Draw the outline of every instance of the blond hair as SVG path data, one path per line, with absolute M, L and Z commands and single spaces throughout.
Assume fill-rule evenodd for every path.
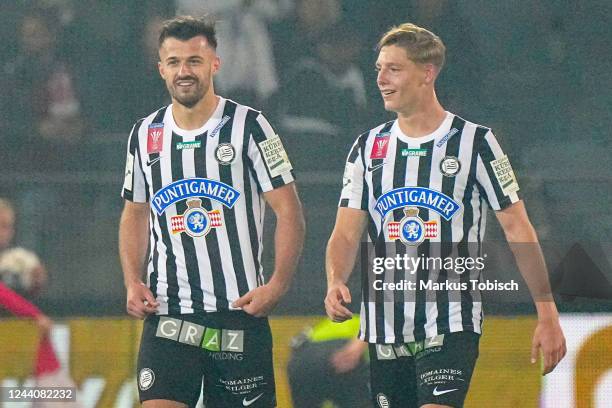
M 411 23 L 405 23 L 398 26 L 394 26 L 382 36 L 377 46 L 378 51 L 384 46 L 395 45 L 405 49 L 409 59 L 415 62 L 424 64 L 431 63 L 440 70 L 444 66 L 446 48 L 442 41 L 437 35 L 426 29 Z

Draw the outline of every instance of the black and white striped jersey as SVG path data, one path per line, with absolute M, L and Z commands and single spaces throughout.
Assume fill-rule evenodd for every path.
M 262 253 L 262 238 L 265 204 L 262 194 L 292 182 L 294 178 L 293 171 L 280 139 L 264 116 L 260 112 L 220 97 L 217 107 L 211 118 L 201 128 L 194 130 L 181 130 L 174 122 L 171 105 L 151 114 L 134 125 L 129 140 L 122 196 L 127 200 L 142 203 L 150 203 L 150 256 L 148 262 L 148 285 L 160 303 L 158 314 L 182 314 L 209 311 L 231 310 L 231 303 L 249 291 L 263 284 L 261 257 Z
M 368 211 L 368 241 L 373 244 L 375 257 L 386 258 L 401 256 L 444 259 L 448 256 L 478 256 L 485 229 L 487 208 L 499 210 L 519 201 L 517 181 L 509 161 L 490 129 L 467 121 L 449 112 L 437 131 L 414 139 L 403 134 L 396 120 L 381 125 L 360 136 L 353 145 L 347 160 L 339 206 Z M 458 331 L 481 332 L 482 316 L 480 293 L 469 285 L 467 290 L 432 290 L 420 290 L 419 281 L 446 282 L 480 280 L 480 270 L 475 268 L 462 275 L 435 264 L 423 264 L 411 271 L 395 267 L 375 276 L 369 267 L 362 270 L 362 293 L 360 338 L 371 343 L 402 343 Z M 389 291 L 372 290 L 374 278 L 393 283 L 405 281 L 415 282 L 416 291 Z

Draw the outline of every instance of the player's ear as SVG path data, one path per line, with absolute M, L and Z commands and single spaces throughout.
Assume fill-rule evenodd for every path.
M 164 69 L 162 64 L 161 61 L 158 61 L 158 70 L 161 77 L 161 78 L 165 80 L 165 78 Z
M 428 64 L 424 64 L 425 80 L 426 84 L 430 84 L 434 82 L 437 76 L 438 72 L 438 68 L 434 65 L 430 63 L 426 63 Z
M 219 56 L 217 55 L 215 55 L 212 62 L 212 74 L 215 75 L 218 71 L 220 69 L 221 61 Z

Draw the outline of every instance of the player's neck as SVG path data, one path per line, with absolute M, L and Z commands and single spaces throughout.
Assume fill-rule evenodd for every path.
M 189 108 L 174 101 L 172 105 L 172 113 L 174 121 L 178 127 L 184 130 L 193 130 L 202 127 L 210 118 L 214 112 L 219 101 L 219 97 L 213 92 L 208 92 L 197 104 L 191 108 Z
M 398 124 L 402 132 L 408 136 L 418 138 L 432 133 L 440 126 L 446 117 L 446 112 L 437 99 L 434 94 L 430 100 L 418 104 L 415 108 L 408 111 L 398 112 Z

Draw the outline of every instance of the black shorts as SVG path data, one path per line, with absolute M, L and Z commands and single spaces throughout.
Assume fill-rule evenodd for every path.
M 473 332 L 458 332 L 429 338 L 423 341 L 397 345 L 369 344 L 370 358 L 371 389 L 375 408 L 417 408 L 425 404 L 434 404 L 447 405 L 455 408 L 463 406 L 477 358 L 480 335 Z
M 138 360 L 137 373 L 140 401 L 156 399 L 170 400 L 184 403 L 191 407 L 195 407 L 203 387 L 204 406 L 217 408 L 230 407 L 268 408 L 276 406 L 276 401 L 272 354 L 272 338 L 268 320 L 264 318 L 256 318 L 240 311 L 189 315 L 167 316 L 150 315 L 145 319 Z

